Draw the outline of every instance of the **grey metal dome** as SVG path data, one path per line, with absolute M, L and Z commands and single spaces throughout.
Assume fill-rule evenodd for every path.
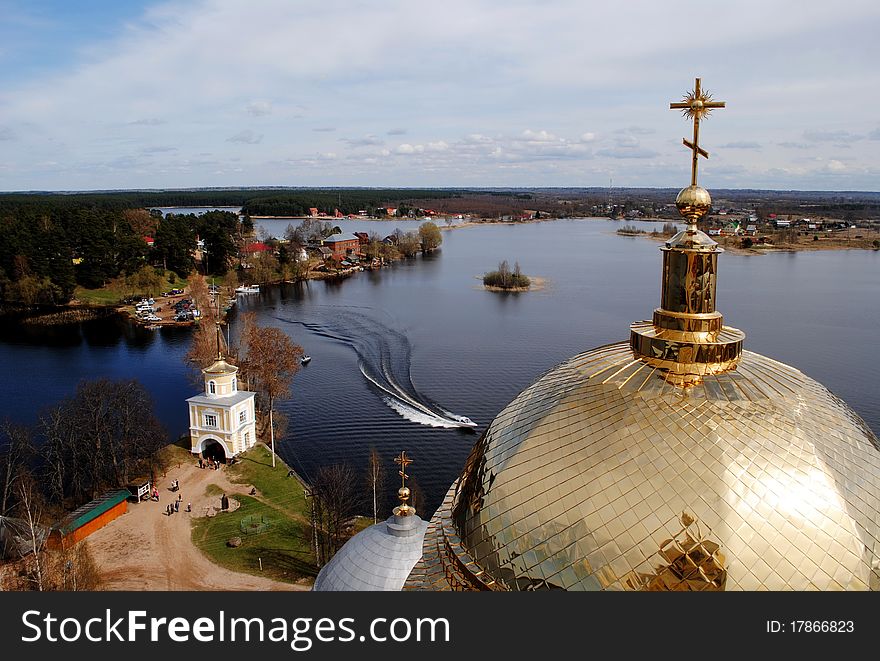
M 412 569 L 421 557 L 423 541 L 428 523 L 414 514 L 404 516 L 393 515 L 385 521 L 369 527 L 351 538 L 320 571 L 313 587 L 314 591 L 400 591 Z

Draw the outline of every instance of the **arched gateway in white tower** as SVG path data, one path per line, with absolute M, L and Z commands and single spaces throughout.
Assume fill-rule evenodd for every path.
M 224 461 L 255 445 L 256 439 L 254 392 L 238 390 L 237 379 L 238 366 L 227 363 L 218 352 L 218 360 L 203 370 L 205 386 L 204 393 L 188 399 L 190 419 L 191 453 L 207 458 Z

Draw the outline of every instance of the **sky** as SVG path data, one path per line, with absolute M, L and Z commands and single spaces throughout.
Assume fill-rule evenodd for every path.
M 700 163 L 700 183 L 706 187 L 880 191 L 880 4 L 874 0 L 736 0 L 594 2 L 590 0 L 319 0 L 78 1 L 0 0 L 0 191 L 263 186 L 544 187 L 680 187 L 689 183 L 690 153 L 680 141 L 691 134 L 691 124 L 668 104 L 681 99 L 701 76 L 704 89 L 727 104 L 701 125 L 701 144 L 711 155 Z

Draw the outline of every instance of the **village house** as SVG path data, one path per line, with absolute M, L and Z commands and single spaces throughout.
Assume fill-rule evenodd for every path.
M 254 242 L 246 245 L 242 250 L 245 255 L 249 256 L 257 253 L 268 252 L 272 251 L 272 248 L 268 245 L 262 242 Z
M 329 248 L 332 252 L 332 258 L 342 260 L 352 253 L 358 253 L 360 246 L 360 239 L 355 235 L 351 233 L 346 233 L 342 234 L 335 234 L 322 240 L 322 246 Z
M 309 216 L 312 217 L 316 217 L 319 215 L 318 210 L 317 208 L 309 208 Z

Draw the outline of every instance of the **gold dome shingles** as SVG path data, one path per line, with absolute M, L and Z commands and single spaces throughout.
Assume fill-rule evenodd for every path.
M 478 568 L 506 589 L 631 589 L 625 582 L 633 571 L 647 575 L 656 571 L 658 546 L 678 533 L 683 510 L 694 516 L 727 559 L 726 589 L 861 589 L 878 584 L 870 568 L 878 556 L 877 476 L 880 456 L 858 417 L 825 389 L 790 367 L 745 351 L 739 370 L 711 377 L 685 392 L 664 382 L 659 374 L 637 379 L 629 348 L 623 343 L 583 354 L 548 373 L 501 414 L 475 449 L 453 499 L 440 508 L 448 523 L 437 534 L 462 538 L 449 547 L 471 555 L 466 566 Z M 467 502 L 476 493 L 481 506 L 471 509 Z M 439 553 L 432 562 L 449 564 L 450 558 Z

